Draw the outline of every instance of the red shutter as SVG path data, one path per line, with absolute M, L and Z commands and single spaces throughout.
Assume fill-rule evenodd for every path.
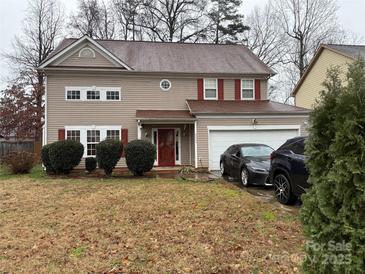
M 121 141 L 123 145 L 122 157 L 124 157 L 124 149 L 125 147 L 128 143 L 128 129 L 124 128 L 122 128 L 121 131 Z
M 59 129 L 58 132 L 58 139 L 59 141 L 64 140 L 65 140 L 65 129 Z
M 197 81 L 197 85 L 198 97 L 197 95 L 198 100 L 204 100 L 203 87 L 203 79 L 198 79 Z
M 224 80 L 222 79 L 218 79 L 218 100 L 224 100 Z
M 240 79 L 236 79 L 235 82 L 235 100 L 241 100 L 241 81 Z
M 255 79 L 255 100 L 261 100 L 261 96 L 260 85 L 260 81 L 259 79 Z

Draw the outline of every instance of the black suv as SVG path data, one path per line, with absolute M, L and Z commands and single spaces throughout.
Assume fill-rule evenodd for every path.
M 269 177 L 271 183 L 274 186 L 275 196 L 280 203 L 285 204 L 289 204 L 294 203 L 301 194 L 305 192 L 305 189 L 309 187 L 307 180 L 308 178 L 308 173 L 305 167 L 304 160 L 304 144 L 306 137 L 297 137 L 288 140 L 278 149 L 271 154 L 271 165 Z

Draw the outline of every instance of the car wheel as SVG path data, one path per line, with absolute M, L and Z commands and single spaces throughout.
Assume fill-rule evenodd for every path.
M 292 193 L 290 182 L 288 178 L 283 174 L 277 174 L 274 178 L 274 190 L 275 196 L 278 201 L 283 204 L 289 204 L 293 203 L 296 199 L 296 198 Z
M 244 167 L 241 171 L 241 177 L 240 175 L 241 184 L 246 187 L 247 186 L 249 185 L 249 177 L 248 170 L 245 168 Z
M 221 161 L 220 164 L 220 171 L 222 176 L 226 175 L 228 173 L 226 173 L 223 161 Z

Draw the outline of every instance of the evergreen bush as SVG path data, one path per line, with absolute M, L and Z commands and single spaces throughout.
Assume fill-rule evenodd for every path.
M 58 141 L 51 144 L 49 148 L 49 157 L 52 168 L 55 173 L 60 174 L 68 174 L 73 168 L 79 164 L 82 158 L 84 151 L 84 147 L 81 143 L 71 140 L 64 140 L 62 141 Z
M 105 173 L 105 175 L 110 176 L 112 175 L 113 170 L 117 164 L 121 157 L 123 146 L 121 142 L 117 140 L 108 139 L 99 143 L 96 147 L 96 158 L 99 168 L 103 169 Z
M 365 63 L 360 60 L 349 67 L 346 86 L 341 83 L 339 69 L 333 69 L 328 72 L 327 80 L 324 84 L 325 90 L 322 94 L 320 100 L 310 116 L 309 138 L 306 144 L 307 166 L 309 173 L 310 190 L 303 197 L 303 205 L 301 209 L 301 219 L 304 225 L 304 230 L 309 240 L 306 249 L 307 255 L 303 265 L 303 270 L 307 273 L 364 273 L 365 265 Z
M 85 168 L 89 173 L 93 172 L 96 168 L 97 166 L 97 162 L 96 158 L 92 157 L 89 157 L 85 159 Z
M 125 149 L 126 164 L 127 164 L 129 170 L 136 176 L 140 176 L 152 169 L 156 158 L 156 150 L 155 146 L 151 143 L 147 141 L 141 140 L 135 140 L 128 143 Z

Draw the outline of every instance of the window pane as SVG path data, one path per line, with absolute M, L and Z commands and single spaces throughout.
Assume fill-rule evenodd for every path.
M 80 142 L 80 131 L 78 130 L 68 130 L 67 133 L 67 138 L 68 140 L 72 140 L 78 142 Z
M 249 98 L 249 99 L 253 98 L 253 89 L 242 89 L 242 98 Z
M 100 92 L 98 91 L 87 91 L 87 99 L 90 100 L 99 100 L 100 98 Z
M 254 86 L 253 81 L 254 80 L 242 80 L 242 89 L 253 89 Z
M 109 139 L 120 140 L 119 134 L 119 130 L 107 130 L 107 135 L 106 139 Z
M 205 83 L 204 82 L 205 89 L 216 89 L 216 85 L 217 83 L 216 79 L 204 79 Z
M 80 91 L 78 90 L 68 90 L 67 93 L 67 99 L 70 100 L 79 100 L 80 98 Z
M 216 90 L 214 89 L 206 89 L 205 92 L 205 97 L 208 98 L 216 98 Z
M 107 100 L 119 100 L 119 91 L 107 91 L 106 96 L 107 94 Z
M 96 154 L 96 144 L 87 144 L 87 155 L 90 156 L 95 156 Z
M 88 144 L 90 142 L 98 142 L 96 143 L 100 142 L 100 131 L 98 130 L 88 130 L 87 133 L 87 140 Z

